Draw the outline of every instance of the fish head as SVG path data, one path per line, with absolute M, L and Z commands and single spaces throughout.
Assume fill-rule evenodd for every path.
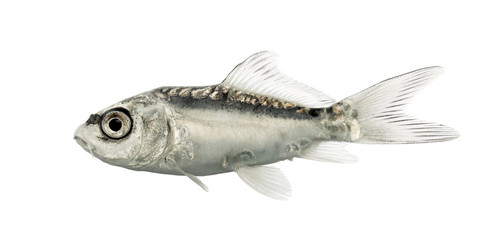
M 145 168 L 153 163 L 157 163 L 162 156 L 166 147 L 168 131 L 168 123 L 164 104 L 153 95 L 149 93 L 145 93 L 122 101 L 91 115 L 86 122 L 80 125 L 75 132 L 74 138 L 81 147 L 95 157 L 109 164 L 137 170 Z

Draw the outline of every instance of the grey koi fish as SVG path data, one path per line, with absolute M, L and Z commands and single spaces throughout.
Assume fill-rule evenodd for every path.
M 77 128 L 74 137 L 78 144 L 94 156 L 109 164 L 135 170 L 186 176 L 207 191 L 206 185 L 197 177 L 234 171 L 247 184 L 255 190 L 271 198 L 286 199 L 291 196 L 291 188 L 283 173 L 276 167 L 266 165 L 295 157 L 328 162 L 355 162 L 356 158 L 344 150 L 345 143 L 384 143 L 389 144 L 438 142 L 452 140 L 459 136 L 457 131 L 439 124 L 422 121 L 404 114 L 403 109 L 416 93 L 442 72 L 442 67 L 428 67 L 388 79 L 341 101 L 337 102 L 322 92 L 294 80 L 279 72 L 276 63 L 276 54 L 265 51 L 254 54 L 240 64 L 218 85 L 195 87 L 161 87 L 124 100 L 91 115 L 87 121 Z

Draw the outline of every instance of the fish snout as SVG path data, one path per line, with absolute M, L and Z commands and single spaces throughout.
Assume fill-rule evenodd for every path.
M 84 126 L 84 124 L 80 126 L 76 129 L 73 139 L 82 147 L 82 148 L 88 152 L 92 152 L 91 151 L 89 144 L 84 140 L 83 132 Z

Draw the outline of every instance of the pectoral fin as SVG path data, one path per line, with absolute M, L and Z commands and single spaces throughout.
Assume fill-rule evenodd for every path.
M 275 167 L 271 166 L 243 166 L 234 170 L 242 180 L 248 185 L 256 191 L 268 197 L 279 200 L 288 200 L 291 196 L 291 187 L 288 181 L 285 176 L 281 170 Z
M 178 165 L 174 160 L 166 160 L 166 163 L 169 168 L 173 169 L 186 176 L 207 192 L 208 192 L 208 187 L 196 176 L 185 171 L 180 167 Z
M 204 190 L 207 192 L 208 192 L 208 188 L 199 178 L 192 174 L 186 172 L 179 168 L 180 169 L 176 169 L 184 175 L 186 176 L 194 182 Z

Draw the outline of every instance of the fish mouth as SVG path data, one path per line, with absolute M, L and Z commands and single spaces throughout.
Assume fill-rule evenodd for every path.
M 88 152 L 95 158 L 95 156 L 93 152 L 92 147 L 91 145 L 80 137 L 76 136 L 74 136 L 74 140 L 76 140 L 76 141 L 84 150 Z

